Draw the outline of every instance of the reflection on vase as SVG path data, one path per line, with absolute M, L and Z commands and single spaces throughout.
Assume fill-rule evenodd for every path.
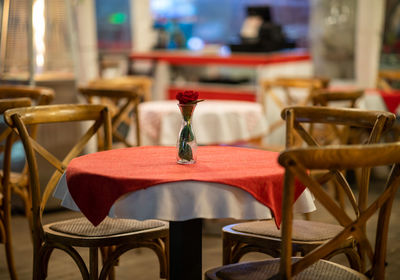
M 192 125 L 192 118 L 193 112 L 197 104 L 177 104 L 180 110 L 182 115 L 182 122 L 177 141 L 177 162 L 180 164 L 192 164 L 196 162 L 197 154 L 197 144 L 195 136 L 193 132 Z

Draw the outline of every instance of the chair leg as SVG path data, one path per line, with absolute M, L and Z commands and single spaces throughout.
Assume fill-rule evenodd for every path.
M 4 239 L 5 251 L 10 278 L 10 279 L 15 280 L 19 279 L 18 278 L 16 272 L 13 254 L 12 245 L 12 240 L 10 228 L 10 219 L 5 214 L 5 234 Z
M 223 259 L 222 261 L 223 265 L 231 264 L 232 262 L 232 251 L 233 243 L 224 233 L 223 236 Z
M 96 247 L 92 248 L 90 248 L 89 261 L 89 269 L 90 279 L 93 280 L 97 280 L 98 278 L 98 248 Z
M 45 252 L 43 252 L 43 247 L 35 245 L 34 243 L 34 253 L 35 251 L 33 258 L 33 275 L 32 279 L 35 280 L 41 280 L 46 278 L 46 275 L 47 273 L 43 271 L 47 264 L 45 258 Z
M 167 236 L 167 237 L 163 239 L 164 245 L 164 250 L 166 258 L 166 263 L 164 269 L 164 274 L 162 273 L 160 273 L 160 277 L 163 278 L 163 276 L 166 280 L 170 280 L 170 275 L 169 271 L 170 265 L 170 257 L 169 253 L 170 249 L 169 240 L 169 236 Z
M 103 266 L 104 264 L 110 255 L 114 252 L 115 248 L 116 247 L 101 247 L 100 250 L 102 258 L 102 262 Z M 108 279 L 110 280 L 114 280 L 115 278 L 115 271 L 114 266 L 118 264 L 116 264 L 112 266 L 108 275 Z
M 10 276 L 10 279 L 14 280 L 18 279 L 16 272 L 13 255 L 12 248 L 12 247 L 8 239 L 5 245 L 6 256 L 7 260 L 7 264 Z
M 31 207 L 32 207 L 28 197 L 27 197 L 22 200 L 24 200 L 25 214 L 26 219 L 27 217 L 29 227 L 32 233 L 33 225 L 33 220 L 32 216 Z M 30 237 L 33 238 L 33 236 Z

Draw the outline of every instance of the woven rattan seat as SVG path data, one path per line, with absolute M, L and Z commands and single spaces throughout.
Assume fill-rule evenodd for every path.
M 342 226 L 306 220 L 293 220 L 293 232 L 292 239 L 295 241 L 320 241 L 327 240 L 332 238 L 340 232 L 343 228 Z M 281 231 L 277 229 L 275 222 L 271 220 L 266 221 L 258 221 L 235 224 L 231 228 L 236 231 L 253 234 L 266 236 L 278 238 L 281 238 Z
M 141 221 L 130 219 L 121 219 L 111 218 L 107 217 L 102 223 L 95 227 L 85 218 L 72 219 L 52 224 L 48 227 L 52 230 L 68 234 L 81 236 L 92 237 L 99 237 L 115 235 L 131 232 L 143 231 L 144 230 L 162 227 L 168 227 L 168 224 L 158 220 L 149 220 Z
M 221 277 L 221 279 L 238 280 L 264 280 L 275 275 L 279 272 L 279 259 L 271 259 L 271 260 L 255 262 L 243 263 L 239 265 L 229 265 L 217 271 L 216 276 Z M 347 269 L 340 265 L 322 260 L 321 260 L 302 271 L 294 278 L 300 280 L 304 279 L 311 280 L 323 279 L 324 280 L 337 280 L 340 279 L 347 280 L 369 279 L 361 274 Z M 294 262 L 299 258 L 293 258 Z

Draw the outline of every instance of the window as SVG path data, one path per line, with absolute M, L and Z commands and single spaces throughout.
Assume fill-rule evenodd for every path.
M 309 10 L 309 0 L 284 0 L 280 1 L 266 0 L 221 0 L 217 1 L 213 0 L 150 0 L 153 17 L 155 22 L 154 27 L 165 31 L 169 34 L 179 31 L 183 37 L 185 41 L 193 37 L 197 37 L 201 39 L 206 43 L 225 44 L 234 43 L 239 40 L 239 33 L 246 16 L 246 8 L 249 6 L 271 6 L 272 22 L 282 26 L 285 36 L 295 42 L 297 47 L 307 47 Z M 166 47 L 174 47 L 172 44 Z
M 131 35 L 130 4 L 130 0 L 96 0 L 96 13 L 97 33 L 98 47 L 100 51 L 116 51 L 131 50 Z

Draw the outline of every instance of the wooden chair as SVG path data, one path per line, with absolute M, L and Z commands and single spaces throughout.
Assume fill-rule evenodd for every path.
M 84 87 L 79 87 L 79 91 L 86 99 L 89 104 L 101 103 L 109 107 L 112 117 L 112 133 L 115 143 L 118 142 L 122 143 L 125 147 L 140 146 L 141 144 L 140 129 L 138 106 L 141 100 L 141 95 L 139 95 L 136 89 L 132 89 L 115 86 L 109 84 L 108 86 L 91 85 Z M 132 119 L 131 112 L 134 116 L 136 133 L 136 143 L 134 144 L 126 139 L 130 127 L 132 123 Z M 98 145 L 103 145 L 100 141 Z M 101 100 L 96 100 L 97 97 Z
M 100 78 L 92 80 L 89 84 L 90 86 L 108 88 L 114 88 L 118 87 L 119 88 L 135 90 L 140 97 L 142 101 L 146 102 L 151 100 L 151 94 L 152 80 L 150 77 L 142 75 L 130 75 L 126 76 L 111 78 Z
M 362 143 L 368 139 L 369 135 L 368 129 L 358 127 L 342 126 L 342 127 L 332 124 L 315 127 L 311 122 L 309 130 L 312 136 L 317 139 L 321 145 Z M 313 106 L 345 107 L 343 108 L 356 108 L 357 103 L 364 94 L 364 91 L 360 89 L 338 89 L 336 90 L 326 89 L 317 90 L 312 99 Z M 329 186 L 331 186 L 335 194 L 336 199 L 342 207 L 345 207 L 344 196 L 342 189 L 337 185 L 335 181 L 331 181 Z
M 31 188 L 31 199 L 32 205 L 34 253 L 33 279 L 44 279 L 47 275 L 47 269 L 50 256 L 54 249 L 60 249 L 69 254 L 79 268 L 83 279 L 105 279 L 122 254 L 128 250 L 140 247 L 146 247 L 152 249 L 157 255 L 160 265 L 160 277 L 165 278 L 168 274 L 167 268 L 168 236 L 168 223 L 156 220 L 140 221 L 135 220 L 106 218 L 99 226 L 94 227 L 85 217 L 57 222 L 46 225 L 42 225 L 42 216 L 48 200 L 70 160 L 79 155 L 89 140 L 103 127 L 104 149 L 111 149 L 111 121 L 109 112 L 107 107 L 103 105 L 79 105 L 49 105 L 7 110 L 5 114 L 5 120 L 19 135 L 23 143 L 29 168 L 29 180 Z M 41 125 L 41 129 L 45 129 L 45 124 L 66 125 L 71 122 L 89 122 L 93 123 L 71 149 L 63 159 L 59 160 L 57 156 L 31 138 L 26 128 L 32 125 Z M 47 162 L 56 169 L 44 188 L 40 187 L 39 168 L 49 168 Z M 103 267 L 98 278 L 98 248 L 114 248 L 104 261 Z M 90 249 L 88 270 L 83 259 L 78 253 L 74 247 L 85 247 Z M 38 166 L 36 153 L 47 160 L 46 166 Z
M 394 90 L 392 83 L 395 82 L 399 83 L 400 81 L 400 70 L 396 70 L 392 69 L 394 70 L 383 70 L 379 71 L 377 79 L 377 88 L 381 89 L 388 92 L 393 92 Z
M 262 94 L 261 97 L 261 102 L 269 122 L 269 130 L 266 135 L 268 140 L 267 147 L 271 145 L 274 150 L 282 150 L 284 147 L 284 139 L 276 139 L 280 134 L 284 135 L 284 123 L 279 114 L 285 107 L 299 105 L 311 105 L 313 95 L 318 91 L 316 90 L 327 88 L 329 84 L 329 79 L 323 78 L 305 78 L 301 77 L 297 78 L 287 77 L 279 77 L 273 80 L 267 79 L 261 81 Z
M 381 70 L 378 72 L 377 83 L 377 89 L 378 89 L 384 92 L 380 94 L 386 95 L 393 93 L 393 94 L 397 94 L 400 92 L 399 88 L 400 84 L 400 70 L 394 69 L 390 69 L 392 70 Z M 400 124 L 399 120 L 398 120 L 393 127 L 391 133 L 387 136 L 385 140 L 388 142 L 398 141 L 400 137 Z
M 366 144 L 377 143 L 384 132 L 391 128 L 396 116 L 390 112 L 368 111 L 347 108 L 307 107 L 296 106 L 287 108 L 282 111 L 282 118 L 286 120 L 287 130 L 287 148 L 293 147 L 295 133 L 299 134 L 307 146 L 321 146 L 318 142 L 309 132 L 305 125 L 312 123 L 358 127 L 367 128 L 370 132 L 370 136 Z M 281 231 L 277 230 L 274 220 L 247 222 L 230 225 L 223 228 L 223 264 L 229 264 L 238 262 L 242 256 L 249 252 L 261 252 L 276 257 L 280 257 L 281 237 Z M 293 225 L 294 234 L 292 242 L 293 248 L 293 253 L 304 255 L 335 236 L 343 228 L 340 226 L 307 220 L 294 220 Z M 332 180 L 341 187 L 351 206 L 352 211 L 357 215 L 360 209 L 364 208 L 367 200 L 367 193 L 361 188 L 357 202 L 352 190 L 348 185 L 344 184 L 345 180 L 342 169 L 337 168 L 329 172 L 312 172 L 311 176 L 315 176 L 322 185 Z M 362 262 L 354 249 L 353 243 L 351 239 L 346 247 L 337 252 L 344 252 L 353 268 L 360 270 Z M 370 175 L 370 169 L 362 169 L 361 174 L 360 184 L 364 184 Z M 337 144 L 346 144 L 346 137 L 341 137 Z
M 0 241 L 5 245 L 5 253 L 7 260 L 7 264 L 11 280 L 18 279 L 15 267 L 12 246 L 11 221 L 11 189 L 10 185 L 11 165 L 11 155 L 12 145 L 15 140 L 14 134 L 11 129 L 7 127 L 0 133 L 0 150 L 3 154 L 2 172 L 0 175 Z M 1 117 L 3 117 L 3 113 L 10 108 L 23 107 L 30 106 L 32 101 L 28 98 L 16 98 L 12 99 L 0 99 L 0 111 Z
M 356 108 L 356 104 L 359 99 L 364 95 L 364 91 L 360 89 L 341 89 L 335 90 L 325 89 L 321 89 L 316 91 L 312 98 L 312 102 L 314 106 L 326 106 L 337 107 Z
M 0 85 L 0 99 L 9 98 L 17 98 L 26 97 L 31 99 L 33 105 L 46 105 L 50 104 L 53 100 L 55 95 L 54 90 L 46 87 L 29 86 L 17 85 L 16 86 L 12 85 Z
M 315 279 L 385 279 L 386 253 L 390 214 L 394 198 L 400 183 L 400 143 L 387 143 L 389 144 L 349 145 L 288 149 L 280 154 L 279 163 L 286 169 L 284 186 L 282 211 L 283 215 L 282 229 L 281 258 L 262 261 L 233 264 L 206 271 L 206 280 L 239 279 L 255 280 L 260 279 Z M 310 175 L 309 170 L 330 170 L 359 168 L 366 169 L 383 165 L 393 165 L 385 188 L 373 188 L 373 184 L 369 185 L 369 180 L 364 181 L 362 187 L 363 192 L 373 189 L 374 193 L 379 192 L 378 197 L 367 205 L 358 205 L 356 215 L 352 216 L 347 214 L 323 189 L 320 183 Z M 309 188 L 315 197 L 328 212 L 337 221 L 341 228 L 334 233 L 330 239 L 323 242 L 316 248 L 302 257 L 293 257 L 294 235 L 298 235 L 293 222 L 294 177 Z M 349 240 L 353 240 L 359 250 L 367 255 L 368 265 L 363 274 L 344 266 L 323 259 L 328 258 L 338 250 L 347 246 Z M 364 231 L 367 222 L 376 226 L 375 247 L 370 241 Z M 371 218 L 374 214 L 378 214 L 378 218 L 375 224 Z M 343 177 L 343 183 L 348 183 Z
M 12 103 L 9 99 L 29 98 L 31 101 L 30 106 L 42 105 L 46 105 L 52 102 L 55 95 L 54 90 L 46 87 L 38 87 L 18 85 L 17 86 L 11 85 L 0 85 L 0 100 L 5 100 Z M 31 226 L 30 215 L 30 211 L 31 205 L 28 192 L 28 183 L 27 168 L 25 165 L 25 158 L 21 156 L 14 156 L 14 151 L 11 154 L 11 172 L 9 180 L 11 191 L 20 197 L 23 203 L 25 214 Z M 8 134 L 10 130 L 1 117 L 0 126 L 2 127 L 1 130 L 4 135 Z M 16 152 L 17 147 L 23 149 L 20 142 L 17 138 L 12 148 Z M 32 138 L 36 139 L 37 135 L 37 129 L 33 126 L 31 129 Z M 3 177 L 2 172 L 0 169 L 0 177 Z M 5 110 L 1 112 L 2 116 Z
M 342 90 L 333 90 L 323 89 L 317 91 L 312 98 L 312 102 L 314 106 L 326 106 L 330 107 L 351 108 L 356 108 L 357 101 L 362 97 L 364 93 L 363 90 L 356 89 Z M 318 129 L 311 124 L 310 125 L 310 134 L 324 142 L 320 144 L 326 145 L 337 143 L 343 144 L 347 144 L 350 138 L 354 138 L 356 135 L 350 135 L 351 131 L 354 134 L 359 131 L 356 129 L 351 130 L 351 127 L 347 126 L 341 128 L 333 124 L 321 126 Z M 356 136 L 360 137 L 359 132 Z

